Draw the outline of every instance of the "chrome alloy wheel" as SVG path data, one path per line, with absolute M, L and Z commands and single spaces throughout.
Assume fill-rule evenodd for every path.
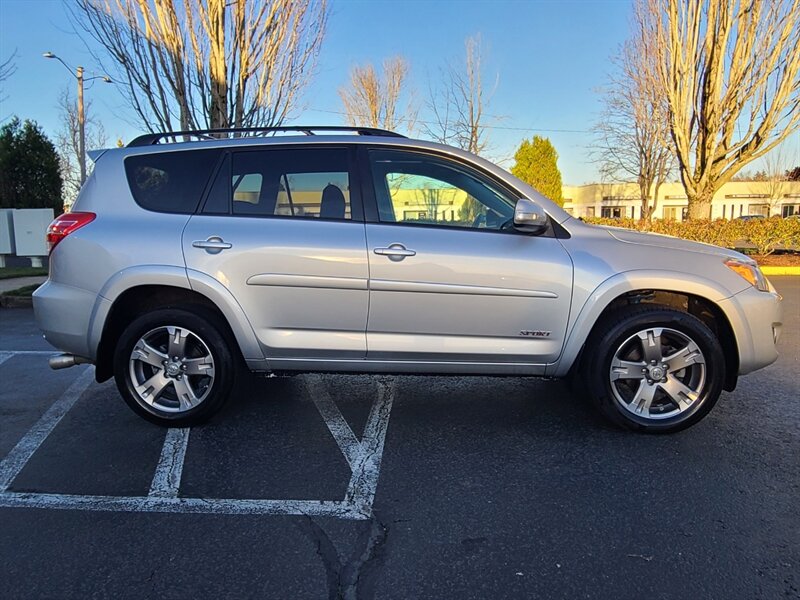
M 129 360 L 129 372 L 132 385 L 141 403 L 163 412 L 178 413 L 189 411 L 204 401 L 212 389 L 215 377 L 214 359 L 207 345 L 197 334 L 183 327 L 163 326 L 151 330 L 141 337 L 135 344 Z
M 648 419 L 665 419 L 674 417 L 690 409 L 700 399 L 706 380 L 706 360 L 698 345 L 685 334 L 674 329 L 660 327 L 644 329 L 631 336 L 620 345 L 612 359 L 609 373 L 611 388 L 615 399 L 624 409 L 641 418 Z

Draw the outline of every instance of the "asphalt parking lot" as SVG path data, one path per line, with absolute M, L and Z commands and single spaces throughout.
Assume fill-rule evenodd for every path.
M 30 309 L 0 311 L 0 598 L 172 597 L 177 598 L 799 598 L 800 589 L 800 278 L 774 277 L 773 282 L 786 299 L 780 361 L 740 381 L 703 422 L 680 434 L 659 437 L 630 434 L 608 428 L 561 383 L 513 378 L 314 376 L 274 379 L 241 376 L 232 403 L 210 424 L 189 430 L 164 430 L 139 419 L 124 405 L 112 383 L 94 384 L 90 366 L 54 372 L 46 367 L 50 349 L 37 334 Z

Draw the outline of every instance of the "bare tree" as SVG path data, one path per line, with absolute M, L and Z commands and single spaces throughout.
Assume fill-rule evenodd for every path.
M 478 155 L 486 152 L 488 145 L 485 110 L 497 86 L 497 80 L 489 93 L 484 89 L 481 38 L 479 34 L 465 39 L 465 58 L 462 64 L 448 63 L 440 74 L 440 82 L 438 87 L 430 86 L 428 105 L 433 121 L 425 124 L 425 133 L 435 141 L 454 146 Z M 481 215 L 482 205 L 469 195 L 459 209 L 459 221 L 472 222 Z
M 444 203 L 443 196 L 443 189 L 440 187 L 434 187 L 430 185 L 425 185 L 416 192 L 421 196 L 422 202 L 421 202 L 426 208 L 427 216 L 427 220 L 432 221 L 438 221 L 439 213 L 439 207 Z
M 438 142 L 455 146 L 478 155 L 487 149 L 487 139 L 485 125 L 485 110 L 496 87 L 496 83 L 488 93 L 484 88 L 483 77 L 481 39 L 479 34 L 465 40 L 465 59 L 462 65 L 449 64 L 441 71 L 439 88 L 430 88 L 428 107 L 433 117 L 433 121 L 425 126 L 425 133 Z
M 16 49 L 4 62 L 0 63 L 0 84 L 3 84 L 16 70 L 16 64 L 13 62 L 17 54 Z M 6 98 L 0 90 L 0 100 L 5 100 Z
M 774 213 L 779 214 L 782 199 L 788 188 L 788 170 L 789 166 L 784 156 L 782 146 L 775 149 L 763 158 L 763 170 L 758 172 L 754 178 L 757 181 L 761 182 L 759 186 L 754 186 L 753 192 L 758 193 L 765 194 L 768 202 L 770 215 Z
M 14 60 L 16 57 L 16 49 L 4 62 L 0 63 L 0 82 L 2 82 L 9 78 L 16 70 L 16 66 Z
M 637 0 L 634 6 L 634 34 L 622 47 L 617 56 L 612 59 L 615 69 L 603 91 L 603 109 L 594 130 L 596 142 L 594 152 L 605 180 L 620 181 L 635 181 L 639 189 L 642 219 L 650 220 L 657 207 L 659 190 L 670 174 L 673 167 L 673 152 L 669 129 L 669 111 L 667 102 L 657 83 L 658 53 L 653 37 L 646 34 L 646 6 L 643 0 Z
M 59 156 L 61 174 L 64 183 L 63 192 L 65 205 L 71 206 L 82 186 L 79 166 L 80 158 L 79 126 L 77 102 L 70 92 L 69 88 L 65 88 L 60 95 L 58 105 L 61 125 L 56 137 L 56 146 Z M 87 102 L 85 108 L 85 144 L 88 149 L 94 149 L 103 148 L 107 142 L 107 137 L 102 124 L 93 112 L 91 102 Z
M 642 35 L 653 35 L 660 50 L 659 79 L 670 108 L 670 123 L 680 175 L 688 196 L 690 218 L 709 218 L 711 201 L 715 192 L 745 165 L 770 151 L 800 126 L 800 0 L 648 0 L 648 13 L 642 24 Z
M 406 98 L 406 105 L 402 114 L 398 114 L 409 71 L 408 62 L 402 57 L 398 56 L 383 61 L 382 74 L 377 73 L 373 65 L 369 63 L 364 66 L 356 66 L 351 69 L 349 85 L 338 90 L 350 125 L 363 126 L 395 130 L 403 123 L 407 131 L 413 130 L 416 119 L 416 111 L 411 98 Z
M 168 131 L 210 128 L 280 125 L 297 105 L 299 94 L 310 80 L 327 23 L 328 0 L 75 0 L 72 11 L 73 21 L 98 43 L 105 53 L 96 57 L 108 72 L 112 72 L 128 103 L 150 131 Z

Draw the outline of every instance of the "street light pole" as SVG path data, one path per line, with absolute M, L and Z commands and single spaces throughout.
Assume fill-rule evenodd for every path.
M 84 87 L 85 82 L 97 79 L 101 79 L 106 83 L 113 83 L 111 79 L 107 76 L 103 75 L 86 78 L 84 76 L 84 67 L 78 65 L 73 76 L 77 79 L 78 87 L 77 99 L 78 141 L 78 158 L 80 174 L 80 184 L 82 186 L 86 179 L 85 126 Z M 72 75 L 72 68 L 58 56 L 51 52 L 45 52 L 42 57 L 56 59 L 64 65 Z
M 76 76 L 78 84 L 77 102 L 79 133 L 79 157 L 80 179 L 80 185 L 82 186 L 86 178 L 86 165 L 85 142 L 85 124 L 84 101 L 84 67 L 78 66 L 76 70 Z

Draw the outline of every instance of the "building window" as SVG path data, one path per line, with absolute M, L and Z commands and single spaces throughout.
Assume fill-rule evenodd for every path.
M 602 218 L 610 218 L 617 219 L 621 218 L 622 207 L 601 207 L 601 214 Z
M 800 214 L 800 205 L 795 204 L 793 205 L 782 205 L 782 217 L 786 218 L 793 215 Z
M 663 219 L 667 221 L 674 221 L 679 220 L 679 215 L 682 216 L 682 211 L 678 212 L 683 208 L 679 206 L 665 206 L 662 213 L 663 215 Z
M 751 204 L 748 209 L 749 211 L 749 215 L 758 215 L 766 217 L 770 216 L 769 215 L 769 204 Z
M 586 208 L 586 212 L 585 216 L 588 217 L 595 217 L 596 211 L 595 213 L 595 208 L 596 207 L 592 206 Z

